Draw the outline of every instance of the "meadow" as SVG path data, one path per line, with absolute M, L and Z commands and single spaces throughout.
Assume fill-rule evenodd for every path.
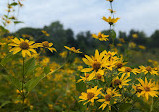
M 23 23 L 10 14 L 16 11 L 16 7 L 23 7 L 22 1 L 18 0 L 17 2 L 13 1 L 8 5 L 7 15 L 3 15 L 2 24 L 0 27 L 0 112 L 157 112 L 159 109 L 159 61 L 159 47 L 157 42 L 159 31 L 156 31 L 151 37 L 147 38 L 144 33 L 132 29 L 127 36 L 124 32 L 119 32 L 118 36 L 114 29 L 115 25 L 120 18 L 115 18 L 115 11 L 113 9 L 113 4 L 114 0 L 105 0 L 110 3 L 111 10 L 109 8 L 110 16 L 106 17 L 104 15 L 101 20 L 106 22 L 110 29 L 102 31 L 97 34 L 87 32 L 79 33 L 76 38 L 73 35 L 73 31 L 70 29 L 63 29 L 63 25 L 58 22 L 53 22 L 52 24 L 41 29 L 29 28 L 23 28 L 13 33 L 8 31 L 7 26 L 11 23 L 18 24 Z M 51 38 L 53 34 L 55 38 Z

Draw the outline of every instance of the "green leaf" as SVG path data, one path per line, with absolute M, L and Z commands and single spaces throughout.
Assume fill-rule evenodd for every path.
M 56 72 L 61 68 L 65 65 L 63 65 L 57 69 L 56 70 L 51 72 L 47 74 L 44 73 L 39 76 L 40 77 L 35 77 L 30 80 L 26 83 L 25 82 L 25 87 L 28 93 L 27 93 L 28 95 L 30 91 L 31 92 L 37 85 L 40 81 L 48 75 L 54 74 Z
M 86 90 L 86 84 L 82 81 L 78 83 L 76 83 L 76 89 L 76 90 L 80 92 L 82 92 Z M 80 76 L 77 76 L 76 74 L 75 79 L 76 77 L 76 82 L 80 79 Z
M 1 61 L 1 63 L 4 67 L 7 63 L 7 62 L 11 61 L 13 57 L 12 53 L 9 53 L 8 55 L 4 57 Z
M 114 104 L 114 98 L 111 98 L 110 100 L 110 104 Z
M 14 24 L 23 23 L 25 22 L 19 21 L 14 21 Z
M 11 101 L 7 101 L 3 102 L 0 106 L 0 108 L 1 108 L 7 104 L 11 103 Z
M 9 5 L 14 6 L 18 5 L 18 3 L 16 2 L 14 2 Z
M 111 30 L 110 35 L 110 37 L 114 40 L 116 37 L 116 32 L 113 30 Z
M 21 90 L 21 85 L 22 85 L 20 81 L 18 80 L 20 79 L 17 79 L 14 77 L 10 75 L 3 75 L 10 83 L 11 81 L 11 84 L 15 86 L 18 90 Z
M 132 105 L 133 104 L 127 103 L 123 103 L 121 104 L 120 104 L 119 108 L 119 112 L 127 112 L 131 109 Z
M 25 87 L 28 93 L 33 90 L 40 81 L 41 80 L 46 76 L 43 74 L 38 77 L 35 77 L 30 80 L 26 83 L 25 82 Z
M 27 60 L 24 65 L 24 74 L 27 74 L 31 72 L 36 68 L 35 63 L 35 58 L 30 58 L 32 59 Z
M 48 66 L 47 65 L 44 69 L 44 73 L 47 74 L 50 72 L 50 67 Z
M 60 112 L 61 111 L 62 112 L 62 108 L 60 106 L 56 106 L 56 104 L 54 107 L 55 111 L 59 111 Z
M 5 18 L 8 18 L 8 15 L 4 15 Z

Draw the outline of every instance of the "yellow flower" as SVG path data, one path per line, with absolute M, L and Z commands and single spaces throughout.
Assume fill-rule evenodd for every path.
M 138 35 L 136 34 L 132 34 L 133 39 L 134 38 L 138 38 Z
M 116 58 L 116 56 L 114 56 L 118 53 L 117 52 L 113 52 L 109 51 L 104 53 L 108 56 L 109 56 L 109 60 L 113 60 L 111 59 L 115 60 Z
M 42 47 L 50 50 L 52 52 L 57 50 L 51 46 L 53 46 L 53 43 L 49 43 L 48 41 L 45 41 L 41 43 L 37 43 L 38 48 L 39 47 Z
M 50 58 L 48 57 L 44 57 L 41 61 L 40 63 L 44 66 L 48 66 L 46 65 L 50 62 Z
M 10 20 L 6 20 L 6 23 L 9 24 L 12 22 Z
M 82 58 L 82 59 L 84 62 L 86 64 L 92 67 L 90 68 L 85 68 L 80 71 L 82 72 L 89 72 L 93 71 L 90 75 L 92 76 L 90 77 L 95 77 L 95 73 L 99 70 L 101 70 L 105 63 L 108 58 L 109 57 L 105 56 L 105 52 L 107 51 L 104 51 L 99 54 L 99 52 L 97 49 L 95 52 L 95 56 L 93 57 L 92 55 L 92 59 L 90 56 L 86 55 L 84 56 L 87 58 Z
M 33 105 L 30 105 L 30 110 L 33 110 L 34 106 L 33 108 Z
M 86 101 L 84 104 L 84 105 L 89 102 L 94 103 L 94 100 L 97 99 L 98 99 L 98 95 L 101 94 L 101 90 L 102 88 L 97 89 L 97 86 L 93 87 L 95 88 L 87 89 L 87 92 L 86 93 L 84 92 L 81 93 L 81 96 L 79 96 L 80 102 L 82 101 Z
M 111 9 L 107 9 L 111 12 L 109 13 L 114 13 L 117 12 Z
M 83 66 L 78 66 L 77 68 L 79 71 L 83 69 Z
M 104 65 L 104 68 L 108 69 L 106 70 L 111 70 L 111 72 L 116 65 L 117 61 L 112 59 L 111 57 L 111 60 L 107 60 Z
M 21 7 L 23 7 L 23 5 L 19 0 L 18 3 L 20 6 Z
M 106 38 L 110 36 L 109 35 L 105 35 L 100 32 L 99 31 L 98 35 L 92 34 L 92 37 L 100 40 L 101 41 L 108 41 L 110 39 Z
M 145 50 L 146 48 L 146 47 L 142 45 L 138 45 L 139 48 Z
M 106 95 L 104 94 L 100 94 L 105 98 L 103 99 L 99 99 L 98 102 L 103 102 L 103 104 L 98 108 L 102 108 L 103 111 L 107 105 L 109 106 L 109 110 L 111 110 L 111 108 L 110 103 L 111 99 L 115 99 L 114 100 L 114 104 L 118 102 L 115 102 L 118 100 L 116 99 L 113 98 L 116 97 L 120 97 L 121 96 L 115 89 L 111 89 L 109 87 L 106 91 L 107 94 Z
M 120 43 L 118 43 L 117 46 L 120 47 L 123 45 Z
M 125 43 L 125 42 L 124 38 L 119 38 L 119 41 L 123 43 Z
M 81 79 L 78 80 L 77 83 L 82 82 L 80 81 L 86 82 L 84 81 L 89 81 L 93 79 L 90 74 L 86 73 L 84 73 L 85 77 L 81 76 L 80 75 Z
M 75 47 L 72 47 L 70 48 L 66 46 L 64 46 L 65 48 L 75 53 L 83 53 L 79 51 L 81 50 L 79 49 L 75 49 Z
M 117 22 L 120 18 L 115 18 L 107 17 L 109 18 L 103 17 L 102 19 L 107 22 L 111 25 L 112 25 Z
M 149 66 L 145 67 L 143 66 L 139 66 L 139 67 L 142 73 L 143 72 L 145 74 L 149 73 L 153 75 L 158 75 L 158 71 L 157 71 L 153 68 Z
M 123 57 L 122 57 L 118 60 L 117 60 L 116 64 L 115 64 L 117 69 L 120 69 L 121 68 L 129 62 L 123 62 Z
M 133 42 L 129 42 L 129 47 L 131 48 L 135 48 L 136 46 L 137 45 Z
M 6 45 L 6 43 L 2 43 L 0 42 L 1 47 L 2 46 Z
M 46 32 L 46 31 L 42 30 L 41 32 L 46 36 L 50 36 L 51 35 Z
M 134 67 L 133 72 L 135 75 L 141 73 L 143 71 L 141 69 L 135 68 Z
M 129 67 L 123 67 L 117 70 L 121 73 L 118 74 L 123 73 L 121 74 L 126 74 L 130 76 L 130 73 L 132 73 L 136 74 L 136 71 L 135 71 Z
M 141 79 L 139 79 L 137 80 L 141 83 L 141 87 L 138 88 L 142 90 L 140 94 L 138 95 L 141 96 L 142 96 L 146 98 L 147 101 L 149 97 L 150 96 L 155 97 L 159 97 L 157 96 L 158 92 L 158 89 L 155 84 L 155 82 L 152 83 L 150 79 L 149 83 L 146 77 L 145 78 L 145 82 Z
M 62 58 L 66 58 L 67 56 L 67 51 L 64 51 L 59 54 Z
M 52 104 L 48 104 L 49 109 L 52 110 L 53 109 L 53 105 Z
M 8 45 L 15 47 L 11 49 L 10 50 L 11 53 L 13 50 L 13 54 L 15 54 L 21 51 L 22 51 L 22 56 L 25 57 L 27 53 L 28 56 L 31 56 L 31 53 L 29 52 L 37 53 L 36 50 L 33 49 L 38 47 L 34 44 L 34 41 L 30 41 L 26 39 L 27 40 L 23 40 L 21 37 L 20 40 L 17 38 L 15 38 L 13 39 L 12 40 L 13 43 L 11 43 Z
M 107 0 L 105 1 L 113 2 L 115 0 Z
M 73 63 L 76 64 L 82 63 L 81 59 L 80 59 L 77 57 L 75 58 Z
M 126 82 L 130 82 L 128 81 L 132 80 L 127 78 L 131 75 L 124 76 L 127 74 L 121 74 L 123 75 L 119 78 L 118 76 L 112 80 L 112 83 L 113 87 L 117 87 L 122 88 L 123 86 L 130 85 Z
M 141 84 L 137 84 L 136 86 L 134 85 L 132 85 L 133 90 L 134 89 L 137 96 L 138 97 L 139 97 L 141 92 L 142 92 L 142 89 L 139 88 L 141 88 Z
M 96 77 L 96 79 L 101 80 L 103 83 L 104 81 L 104 71 L 102 70 L 97 70 L 99 71 L 95 73 Z

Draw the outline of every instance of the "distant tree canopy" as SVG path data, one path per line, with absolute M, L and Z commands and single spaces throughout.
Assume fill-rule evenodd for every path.
M 58 51 L 62 51 L 63 50 L 65 45 L 69 46 L 70 47 L 74 47 L 79 48 L 83 51 L 87 52 L 91 52 L 91 50 L 95 48 L 106 49 L 106 45 L 110 44 L 108 43 L 110 42 L 101 42 L 97 40 L 92 38 L 91 33 L 90 31 L 82 32 L 81 32 L 76 35 L 74 35 L 74 33 L 72 29 L 64 29 L 63 25 L 58 21 L 52 23 L 48 26 L 43 26 L 45 27 L 41 29 L 39 28 L 22 28 L 20 29 L 16 32 L 13 34 L 20 37 L 22 34 L 26 34 L 30 35 L 34 38 L 35 42 L 39 42 L 46 41 L 52 42 Z M 149 37 L 147 37 L 143 31 L 141 31 L 131 30 L 127 35 L 126 32 L 119 31 L 119 34 L 115 41 L 115 44 L 119 43 L 119 38 L 123 38 L 126 42 L 129 42 L 133 40 L 137 45 L 143 45 L 147 47 L 148 48 L 159 48 L 159 30 L 157 30 Z M 43 30 L 47 31 L 50 35 L 51 36 L 46 37 L 41 31 Z M 139 38 L 134 39 L 132 35 L 137 33 L 138 37 Z M 109 34 L 109 30 L 104 30 L 106 31 L 102 31 L 102 33 L 107 34 Z M 111 43 L 111 38 L 110 41 Z

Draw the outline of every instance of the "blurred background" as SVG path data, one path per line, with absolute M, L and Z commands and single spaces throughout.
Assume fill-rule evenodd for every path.
M 81 71 L 86 65 L 83 63 L 82 58 L 84 54 L 93 55 L 97 48 L 100 52 L 104 50 L 111 51 L 117 51 L 120 56 L 123 57 L 124 62 L 128 62 L 127 66 L 129 66 L 133 68 L 142 65 L 156 67 L 156 70 L 159 70 L 159 13 L 158 15 L 159 7 L 159 0 L 114 0 L 113 5 L 113 9 L 116 11 L 115 16 L 121 19 L 112 27 L 116 33 L 116 37 L 114 41 L 109 36 L 109 41 L 102 41 L 92 38 L 92 34 L 97 34 L 101 32 L 106 35 L 110 35 L 110 28 L 109 24 L 102 20 L 102 16 L 108 17 L 112 14 L 107 10 L 110 9 L 110 3 L 105 0 L 0 0 L 0 8 L 1 6 L 0 15 L 0 60 L 6 60 L 6 69 L 19 81 L 21 77 L 21 72 L 22 60 L 19 54 L 13 55 L 15 56 L 10 55 L 10 59 L 7 57 L 9 53 L 9 48 L 7 44 L 15 37 L 32 40 L 38 43 L 46 41 L 53 43 L 53 47 L 55 47 L 57 51 L 52 53 L 48 49 L 42 50 L 40 48 L 36 50 L 40 55 L 37 59 L 32 62 L 30 67 L 32 71 L 28 73 L 27 80 L 31 79 L 33 77 L 38 77 L 43 73 L 53 71 L 60 67 L 61 65 L 65 65 L 54 74 L 49 75 L 44 80 L 39 82 L 38 86 L 29 94 L 25 101 L 26 111 L 38 112 L 60 112 L 64 111 L 69 112 L 81 112 L 88 107 L 80 108 L 84 105 L 78 102 L 78 97 L 80 93 L 76 90 L 84 87 L 77 83 L 75 76 L 85 75 Z M 9 83 L 3 75 L 7 76 L 4 68 L 0 66 L 0 112 L 11 112 L 19 110 L 21 107 L 21 100 L 20 93 L 14 86 Z M 63 47 L 65 46 L 74 47 L 81 50 L 82 54 L 71 53 Z M 8 32 L 5 28 L 9 30 L 9 34 Z
M 48 1 L 42 0 L 20 0 L 25 5 L 21 8 L 17 8 L 13 15 L 19 20 L 24 23 L 16 24 L 10 23 L 6 28 L 11 31 L 10 35 L 16 34 L 14 35 L 19 36 L 23 34 L 31 35 L 29 37 L 33 37 L 36 42 L 41 42 L 46 40 L 53 43 L 58 52 L 63 52 L 65 44 L 66 46 L 80 48 L 82 52 L 87 53 L 92 53 L 94 49 L 109 49 L 109 44 L 111 44 L 111 38 L 109 42 L 100 42 L 92 38 L 91 34 L 93 33 L 97 34 L 98 32 L 102 32 L 109 35 L 109 26 L 106 22 L 101 19 L 104 16 L 109 17 L 111 13 L 107 10 L 111 8 L 110 7 L 109 3 L 104 0 L 101 1 L 97 0 L 67 0 L 67 2 L 63 0 L 46 0 Z M 125 52 L 125 47 L 131 46 L 132 42 L 138 47 L 133 49 L 138 50 L 143 50 L 150 53 L 154 54 L 158 52 L 159 44 L 158 45 L 159 39 L 159 17 L 158 13 L 159 9 L 158 4 L 159 6 L 159 0 L 143 0 L 145 1 L 139 0 L 131 0 L 127 1 L 123 0 L 116 0 L 113 3 L 113 8 L 116 12 L 114 17 L 120 17 L 120 20 L 114 25 L 114 29 L 117 33 L 117 37 L 115 41 L 115 45 L 119 48 L 121 52 Z M 16 0 L 11 1 L 3 0 L 0 3 L 1 10 L 0 11 L 0 16 L 6 14 L 6 9 L 8 2 L 18 1 Z M 45 30 L 50 35 L 48 36 L 43 35 L 42 30 Z M 125 40 L 124 45 L 118 38 L 122 38 Z M 48 51 L 48 56 L 53 54 Z M 135 38 L 133 37 L 134 33 L 137 37 Z

